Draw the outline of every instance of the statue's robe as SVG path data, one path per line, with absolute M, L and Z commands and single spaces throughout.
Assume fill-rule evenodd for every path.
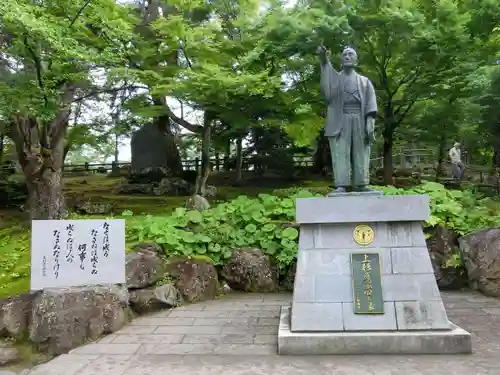
M 377 113 L 377 107 L 375 91 L 372 84 L 368 78 L 356 73 L 357 89 L 356 97 L 359 102 L 359 114 L 347 110 L 344 102 L 347 96 L 344 89 L 344 72 L 336 72 L 327 59 L 321 66 L 321 92 L 328 106 L 325 128 L 325 136 L 329 139 L 331 150 L 335 182 L 335 187 L 347 187 L 351 185 L 350 172 L 352 167 L 352 185 L 356 187 L 364 187 L 369 184 L 369 166 L 372 137 L 367 128 L 367 116 L 375 117 Z

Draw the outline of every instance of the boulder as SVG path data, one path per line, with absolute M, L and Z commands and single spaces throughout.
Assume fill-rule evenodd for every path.
M 176 306 L 179 302 L 179 294 L 176 288 L 171 284 L 165 284 L 143 289 L 139 289 L 130 291 L 130 304 L 134 311 L 140 314 L 143 314 L 152 312 L 166 308 L 170 308 Z
M 458 250 L 458 236 L 453 230 L 443 227 L 438 226 L 425 231 L 431 236 L 426 241 L 436 280 L 440 289 L 459 289 L 464 285 L 464 281 L 461 276 L 460 270 L 453 268 L 447 268 L 445 262 Z
M 448 258 L 450 254 L 454 253 L 458 246 L 457 238 L 457 234 L 453 230 L 439 226 L 432 228 L 425 231 L 431 236 L 426 240 L 431 259 L 440 267 L 444 265 L 444 260 Z
M 17 296 L 8 298 L 0 301 L 0 335 L 4 336 L 19 337 L 23 336 L 28 330 L 32 313 L 33 301 L 40 292 L 35 292 L 33 293 L 24 293 Z
M 118 194 L 128 194 L 132 195 L 134 194 L 149 195 L 153 195 L 153 193 L 154 185 L 147 183 L 124 183 L 126 184 L 122 184 L 116 192 Z
M 489 296 L 500 297 L 500 228 L 490 228 L 474 232 L 459 238 L 459 244 L 465 259 L 465 266 L 467 270 L 469 281 L 471 287 L 480 291 L 484 294 Z
M 217 272 L 210 259 L 194 258 L 178 258 L 169 260 L 167 267 L 167 271 L 173 280 L 184 301 L 189 302 L 194 302 L 214 299 L 218 291 L 218 279 Z
M 163 178 L 153 189 L 153 193 L 158 196 L 185 196 L 191 194 L 193 189 L 192 185 L 182 179 L 178 177 L 169 177 L 167 178 Z
M 137 246 L 134 252 L 127 253 L 126 258 L 126 284 L 129 289 L 136 289 L 145 288 L 156 283 L 164 277 L 165 271 L 164 260 L 157 254 L 161 251 L 159 246 L 155 244 L 142 244 Z
M 104 334 L 112 333 L 123 327 L 129 321 L 130 313 L 128 305 L 129 297 L 126 287 L 115 285 L 106 286 L 85 286 L 60 289 L 46 289 L 37 296 L 33 302 L 32 318 L 29 335 L 32 342 L 37 346 L 39 350 L 47 352 L 51 355 L 62 354 L 85 343 L 89 340 L 94 340 Z
M 109 214 L 113 212 L 114 208 L 113 204 L 107 203 L 97 202 L 93 202 L 90 200 L 80 202 L 76 202 L 73 208 L 75 212 L 82 214 L 91 215 L 105 215 Z
M 195 194 L 188 199 L 186 203 L 186 207 L 189 209 L 201 211 L 209 209 L 211 207 L 207 199 L 199 195 Z
M 16 362 L 20 359 L 20 354 L 18 349 L 13 347 L 7 343 L 4 342 L 0 342 L 0 366 L 2 366 Z M 1 375 L 1 371 L 0 374 Z
M 229 285 L 233 290 L 249 292 L 272 292 L 278 290 L 278 280 L 276 268 L 271 262 L 270 258 L 259 249 L 253 248 L 242 248 L 238 249 L 234 249 L 228 263 L 223 267 L 222 274 Z
M 284 291 L 293 292 L 294 288 L 294 284 L 296 272 L 296 262 L 294 262 L 289 268 L 285 275 L 285 276 L 282 282 L 282 288 Z

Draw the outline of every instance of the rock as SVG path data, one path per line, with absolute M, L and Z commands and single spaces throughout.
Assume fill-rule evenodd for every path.
M 176 288 L 171 284 L 165 284 L 145 289 L 134 290 L 130 292 L 130 303 L 134 311 L 141 314 L 153 312 L 159 310 L 176 306 L 179 302 L 179 294 Z
M 134 252 L 127 253 L 126 258 L 126 284 L 129 289 L 138 289 L 147 287 L 153 285 L 163 278 L 165 273 L 165 268 L 164 261 L 157 253 L 159 245 L 153 244 L 141 244 L 136 248 Z
M 163 258 L 165 257 L 165 253 L 161 245 L 158 244 L 153 242 L 146 242 L 135 245 L 134 251 L 137 253 L 138 252 L 151 252 L 157 255 L 158 257 Z
M 470 285 L 474 289 L 476 289 L 489 296 L 500 297 L 500 228 L 490 228 L 474 232 L 459 238 L 459 242 L 460 248 L 464 255 L 466 267 Z
M 207 199 L 199 195 L 195 194 L 196 195 L 191 196 L 186 203 L 186 207 L 189 209 L 201 211 L 209 209 L 211 207 Z
M 148 183 L 143 184 L 135 183 L 126 183 L 122 185 L 121 185 L 117 191 L 118 194 L 132 194 L 153 195 L 153 192 L 154 186 Z
M 260 249 L 252 248 L 242 248 L 240 249 L 234 249 L 228 263 L 223 267 L 222 274 L 229 285 L 233 290 L 249 292 L 272 292 L 277 290 L 278 281 L 276 269 L 271 263 L 269 256 L 265 255 Z
M 74 206 L 74 211 L 81 214 L 96 215 L 106 215 L 112 213 L 113 209 L 114 209 L 113 205 L 109 203 L 93 202 L 90 200 L 82 202 L 77 202 Z
M 451 255 L 457 251 L 458 246 L 457 235 L 453 230 L 439 226 L 425 231 L 431 236 L 426 241 L 430 257 L 434 272 L 439 288 L 450 289 L 454 285 L 463 284 L 456 279 L 459 273 L 444 268 L 446 268 L 445 262 Z
M 38 296 L 39 292 L 32 293 L 24 293 L 17 296 L 6 299 L 0 301 L 0 334 L 4 336 L 21 337 L 28 332 L 28 329 L 31 318 L 34 299 Z
M 168 165 L 167 160 L 167 141 L 165 135 L 155 123 L 150 123 L 143 126 L 132 134 L 130 145 L 131 149 L 131 168 L 132 174 L 136 175 L 140 174 L 144 175 L 147 170 L 161 169 L 166 169 Z
M 217 192 L 217 188 L 214 186 L 210 185 L 206 185 L 203 190 L 203 196 L 208 197 L 212 197 L 212 198 L 216 196 Z
M 429 251 L 431 259 L 435 261 L 438 266 L 443 266 L 443 262 L 453 253 L 457 250 L 458 245 L 456 233 L 450 229 L 438 226 L 425 231 L 431 236 L 426 240 Z
M 114 332 L 123 327 L 128 320 L 130 313 L 128 305 L 129 297 L 126 287 L 115 285 L 105 286 L 86 286 L 61 289 L 47 289 L 40 293 L 34 301 L 33 306 L 32 320 L 30 328 L 30 339 L 41 351 L 45 351 L 52 355 L 62 354 L 91 340 L 96 339 L 102 335 Z
M 185 196 L 190 195 L 193 189 L 192 185 L 180 178 L 176 177 L 170 177 L 166 178 L 162 177 L 160 181 L 148 182 L 137 182 L 143 178 L 136 175 L 131 177 L 131 181 L 123 184 L 118 188 L 117 193 L 120 194 L 140 194 L 145 195 L 168 196 Z M 152 179 L 154 178 L 147 177 L 143 179 Z
M 190 303 L 200 301 L 210 300 L 216 298 L 218 287 L 218 278 L 216 269 L 209 259 L 193 258 L 178 258 L 169 260 L 167 267 L 167 272 L 172 278 L 176 287 L 185 301 Z
M 294 262 L 290 267 L 287 272 L 283 280 L 282 285 L 283 290 L 293 292 L 294 288 L 294 284 L 296 272 L 296 262 Z
M 0 342 L 0 366 L 4 366 L 5 365 L 10 364 L 19 360 L 20 354 L 18 349 L 10 346 L 10 345 L 4 342 Z M 1 375 L 2 372 L 0 370 L 0 375 Z
M 225 294 L 227 294 L 231 292 L 232 291 L 230 287 L 226 281 L 223 281 L 222 289 L 222 293 Z
M 158 196 L 184 196 L 188 195 L 192 193 L 193 187 L 189 183 L 182 179 L 178 177 L 170 177 L 168 178 L 162 178 L 158 185 L 153 188 L 153 193 Z

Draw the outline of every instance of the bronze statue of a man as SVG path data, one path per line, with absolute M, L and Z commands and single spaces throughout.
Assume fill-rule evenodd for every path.
M 328 58 L 328 52 L 324 46 L 320 46 L 317 51 L 320 58 L 321 68 L 321 92 L 328 106 L 325 128 L 325 135 L 329 141 L 332 157 L 334 176 L 334 193 L 346 192 L 348 187 L 352 186 L 353 191 L 371 191 L 366 187 L 369 183 L 369 166 L 371 146 L 374 139 L 375 118 L 377 114 L 377 107 L 375 91 L 372 84 L 368 78 L 358 74 L 355 70 L 357 63 L 357 53 L 352 47 L 345 47 L 341 55 L 342 72 L 336 72 Z M 350 177 L 352 168 L 352 182 Z

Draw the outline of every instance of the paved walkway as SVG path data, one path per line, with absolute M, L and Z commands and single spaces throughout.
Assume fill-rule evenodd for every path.
M 190 305 L 140 318 L 120 331 L 95 343 L 84 346 L 30 371 L 29 375 L 161 375 L 167 374 L 184 375 L 256 375 L 260 374 L 287 375 L 394 375 L 398 374 L 413 375 L 500 375 L 500 300 L 489 298 L 473 293 L 442 293 L 450 319 L 473 334 L 474 355 L 406 356 L 336 356 L 294 357 L 277 355 L 277 337 L 279 306 L 289 303 L 291 295 L 229 295 L 219 300 Z

